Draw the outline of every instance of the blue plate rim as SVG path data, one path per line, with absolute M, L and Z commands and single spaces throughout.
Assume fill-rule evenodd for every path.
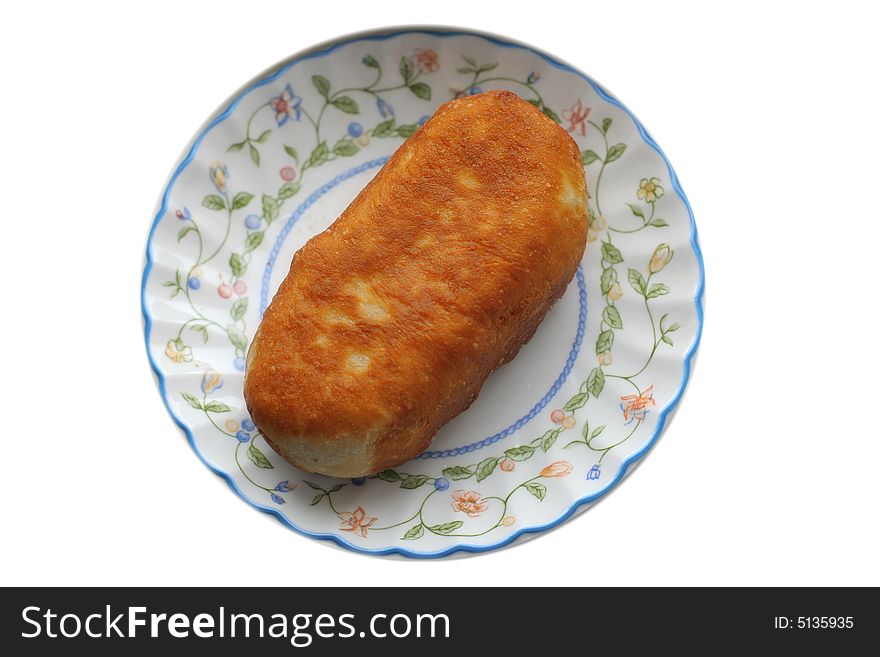
M 420 559 L 445 557 L 457 552 L 484 553 L 504 547 L 527 535 L 541 533 L 560 525 L 577 513 L 580 508 L 595 502 L 615 489 L 631 470 L 659 440 L 669 417 L 679 404 L 690 380 L 695 355 L 701 340 L 704 321 L 703 299 L 705 287 L 705 268 L 693 211 L 670 161 L 639 120 L 626 106 L 592 78 L 575 67 L 531 45 L 506 37 L 468 28 L 433 26 L 402 26 L 352 33 L 327 41 L 292 55 L 261 73 L 237 90 L 199 130 L 197 135 L 187 147 L 166 183 L 147 237 L 144 269 L 141 284 L 141 309 L 144 321 L 144 338 L 148 361 L 156 378 L 162 400 L 168 413 L 185 435 L 190 446 L 202 462 L 213 472 L 224 479 L 236 495 L 249 505 L 276 518 L 287 527 L 302 535 L 335 543 L 341 547 L 358 553 L 381 556 L 395 554 L 406 557 Z M 555 68 L 578 75 L 594 89 L 601 98 L 625 112 L 633 121 L 642 139 L 660 155 L 666 165 L 672 187 L 687 208 L 690 224 L 690 243 L 698 263 L 699 277 L 693 296 L 697 313 L 697 327 L 694 338 L 685 355 L 682 379 L 674 396 L 661 411 L 652 435 L 643 447 L 623 461 L 614 477 L 600 491 L 575 499 L 564 513 L 548 523 L 522 528 L 500 541 L 486 545 L 457 544 L 434 552 L 419 552 L 397 546 L 378 549 L 370 549 L 353 544 L 334 534 L 310 531 L 297 526 L 277 509 L 256 503 L 246 496 L 228 472 L 213 465 L 200 451 L 189 427 L 174 411 L 168 398 L 165 377 L 149 350 L 152 319 L 147 306 L 146 287 L 154 263 L 152 248 L 155 231 L 166 210 L 170 191 L 179 176 L 194 157 L 202 140 L 211 129 L 226 118 L 247 94 L 275 80 L 296 63 L 329 54 L 342 47 L 361 41 L 384 41 L 408 34 L 420 34 L 439 37 L 475 36 L 501 47 L 528 50 Z

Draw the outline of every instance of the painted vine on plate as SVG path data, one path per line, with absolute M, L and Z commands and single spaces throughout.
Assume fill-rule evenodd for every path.
M 581 476 L 589 480 L 600 480 L 602 462 L 609 453 L 632 438 L 656 406 L 648 371 L 658 349 L 674 344 L 671 336 L 680 326 L 653 307 L 670 289 L 660 278 L 674 254 L 669 245 L 659 240 L 648 262 L 628 263 L 625 256 L 625 236 L 647 230 L 666 228 L 668 224 L 657 215 L 657 204 L 665 193 L 660 177 L 641 178 L 626 206 L 629 222 L 611 226 L 603 215 L 600 192 L 606 171 L 626 155 L 627 145 L 612 138 L 613 120 L 608 116 L 597 122 L 579 98 L 560 113 L 548 106 L 538 89 L 539 75 L 533 71 L 523 76 L 499 75 L 497 63 L 481 63 L 464 53 L 456 70 L 463 84 L 451 90 L 454 98 L 475 94 L 491 86 L 515 87 L 527 100 L 568 131 L 583 146 L 582 159 L 590 186 L 588 256 L 600 258 L 601 320 L 595 342 L 596 363 L 576 393 L 549 414 L 549 424 L 526 442 L 469 462 L 446 465 L 439 476 L 390 469 L 371 476 L 323 485 L 310 479 L 275 481 L 248 471 L 244 458 L 259 472 L 275 468 L 258 443 L 261 437 L 249 417 L 237 420 L 228 404 L 210 397 L 224 385 L 222 375 L 212 368 L 203 374 L 199 394 L 182 392 L 183 399 L 226 437 L 234 439 L 234 458 L 243 476 L 277 504 L 286 504 L 286 494 L 305 489 L 310 506 L 323 505 L 339 519 L 339 530 L 364 538 L 371 532 L 397 531 L 401 541 L 416 541 L 429 534 L 446 537 L 474 537 L 517 524 L 510 508 L 517 496 L 527 493 L 538 504 L 546 498 L 550 481 L 574 474 L 576 467 L 562 457 L 508 486 L 505 496 L 481 495 L 478 485 L 490 477 L 507 476 L 538 453 L 564 455 L 567 450 L 587 450 L 597 457 Z M 336 159 L 353 156 L 376 139 L 410 136 L 428 117 L 399 125 L 392 102 L 392 94 L 404 92 L 430 102 L 433 89 L 424 79 L 440 67 L 439 57 L 433 50 L 420 48 L 401 58 L 395 76 L 388 76 L 377 58 L 366 54 L 360 62 L 373 73 L 367 84 L 336 89 L 328 78 L 318 73 L 311 78 L 313 89 L 300 97 L 289 83 L 250 113 L 241 139 L 228 146 L 228 154 L 245 153 L 248 157 L 236 166 L 261 166 L 261 149 L 272 146 L 273 134 L 298 124 L 308 127 L 276 142 L 290 162 L 278 171 L 282 181 L 276 191 L 262 193 L 254 208 L 255 194 L 235 188 L 228 164 L 217 161 L 209 168 L 211 190 L 204 196 L 198 216 L 186 206 L 174 212 L 180 224 L 177 241 L 190 240 L 195 252 L 192 264 L 164 283 L 173 298 L 183 294 L 191 316 L 182 323 L 176 337 L 168 341 L 164 354 L 174 364 L 193 360 L 192 337 L 208 342 L 213 332 L 226 338 L 235 351 L 234 368 L 244 371 L 247 345 L 245 317 L 249 301 L 245 276 L 252 257 L 287 201 L 297 195 L 308 172 Z M 613 370 L 615 335 L 626 328 L 617 303 L 626 294 L 636 294 L 651 329 L 652 341 L 645 362 L 633 372 Z M 341 505 L 338 495 L 373 480 L 408 491 L 423 491 L 412 515 L 384 524 L 360 505 Z M 215 292 L 229 304 L 227 317 L 209 317 L 200 311 L 192 296 L 202 291 L 203 267 L 228 252 L 228 276 L 221 276 Z M 613 426 L 591 424 L 587 414 L 590 400 L 600 398 L 609 379 L 620 380 L 633 390 L 619 397 L 620 421 Z M 360 116 L 363 103 L 373 103 L 381 120 L 366 129 L 360 121 L 351 121 L 342 135 L 328 135 L 321 130 L 328 111 Z M 201 229 L 204 221 L 225 221 L 225 237 L 217 244 L 207 244 Z M 246 230 L 243 244 L 228 245 L 233 220 L 242 216 Z M 448 515 L 432 517 L 426 505 L 437 496 L 446 497 Z M 304 132 L 312 142 L 301 158 Z M 468 528 L 469 521 L 484 519 L 478 529 Z

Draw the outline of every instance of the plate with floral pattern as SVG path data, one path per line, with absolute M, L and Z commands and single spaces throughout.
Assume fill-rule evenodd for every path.
M 239 89 L 200 129 L 185 150 L 162 193 L 149 235 L 142 289 L 146 347 L 165 404 L 196 452 L 242 499 L 300 533 L 366 553 L 429 557 L 490 550 L 559 524 L 612 489 L 657 440 L 686 386 L 702 325 L 703 268 L 692 213 L 669 161 L 632 113 L 598 83 L 571 66 L 535 48 L 483 33 L 431 28 L 404 28 L 347 36 L 291 57 Z M 490 89 L 511 89 L 570 132 L 581 150 L 589 191 L 589 242 L 576 278 L 517 357 L 491 376 L 473 406 L 442 429 L 426 452 L 404 465 L 368 477 L 340 480 L 294 469 L 272 451 L 249 418 L 242 394 L 246 352 L 262 314 L 284 276 L 295 251 L 334 220 L 394 152 L 445 101 Z

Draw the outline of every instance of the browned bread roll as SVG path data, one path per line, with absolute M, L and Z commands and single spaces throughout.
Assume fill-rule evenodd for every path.
M 269 444 L 287 461 L 308 471 L 342 477 L 362 476 L 401 464 L 421 452 L 441 427 L 473 403 L 489 373 L 514 357 L 570 282 L 584 253 L 588 228 L 586 184 L 578 146 L 562 128 L 511 92 L 494 91 L 446 103 L 401 147 L 330 228 L 312 238 L 296 253 L 289 273 L 266 311 L 249 351 L 244 393 L 250 414 Z

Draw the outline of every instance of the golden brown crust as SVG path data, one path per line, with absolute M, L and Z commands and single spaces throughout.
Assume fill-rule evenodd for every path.
M 586 187 L 578 147 L 563 129 L 511 92 L 498 91 L 446 103 L 395 154 L 330 228 L 310 240 L 295 256 L 289 273 L 269 306 L 250 350 L 244 394 L 253 420 L 279 455 L 307 470 L 337 476 L 361 476 L 399 465 L 424 449 L 441 426 L 470 405 L 490 373 L 517 353 L 567 286 L 583 254 L 587 236 Z

